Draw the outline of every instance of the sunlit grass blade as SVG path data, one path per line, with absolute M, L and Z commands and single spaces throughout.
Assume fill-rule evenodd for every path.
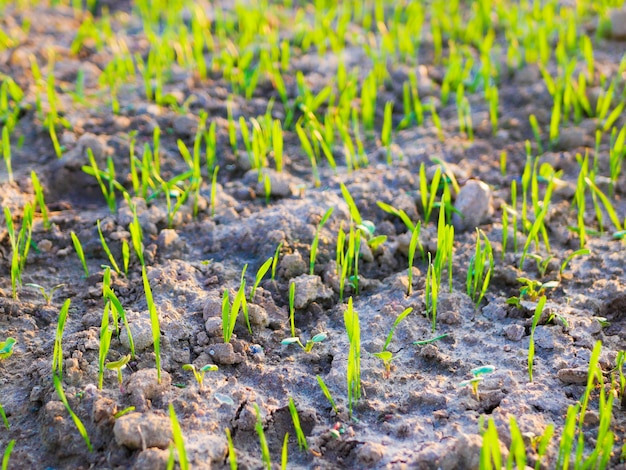
M 75 425 L 85 442 L 90 452 L 93 452 L 93 448 L 85 427 L 80 419 L 74 412 L 71 408 L 68 402 L 62 387 L 61 379 L 54 373 L 53 378 L 54 386 L 57 392 L 58 397 L 65 406 L 66 409 L 70 415 Z

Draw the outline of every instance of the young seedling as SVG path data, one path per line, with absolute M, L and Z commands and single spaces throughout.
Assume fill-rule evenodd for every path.
M 13 338 L 12 337 L 8 337 L 5 341 L 0 342 L 0 360 L 2 360 L 6 359 L 12 355 L 14 347 L 17 341 Z
M 105 361 L 109 351 L 110 343 L 113 333 L 113 329 L 109 328 L 109 324 L 110 302 L 106 302 L 105 305 L 101 323 L 99 346 L 99 358 L 98 365 L 99 363 L 98 376 L 98 388 L 102 391 L 104 377 Z
M 230 470 L 237 470 L 238 467 L 234 445 L 231 434 L 230 429 L 226 427 L 225 433 L 226 433 L 228 448 L 228 457 L 230 466 Z
M 2 130 L 2 152 L 10 182 L 13 182 L 13 176 L 11 160 L 11 148 L 9 138 L 9 131 L 8 126 L 5 125 Z
M 172 436 L 178 455 L 178 459 L 179 465 L 181 470 L 187 470 L 190 468 L 188 460 L 181 428 L 174 409 L 174 408 L 171 402 L 169 405 L 169 411 L 172 430 Z
M 102 247 L 106 254 L 113 268 L 118 275 L 122 273 L 112 254 L 101 229 L 100 221 L 98 218 L 97 223 L 97 228 L 99 235 Z
M 154 350 L 156 358 L 157 377 L 158 383 L 161 383 L 161 369 L 160 346 L 160 327 L 158 313 L 153 299 L 152 292 L 147 275 L 145 265 L 142 269 L 142 276 L 143 282 L 147 305 L 150 313 L 151 325 L 153 338 Z
M 494 267 L 494 262 L 491 244 L 488 238 L 481 230 L 477 229 L 477 235 L 475 253 L 470 260 L 468 270 L 466 283 L 467 293 L 475 303 L 477 309 L 485 294 L 489 284 Z M 481 235 L 484 240 L 485 246 L 481 243 Z
M 424 249 L 422 245 L 419 240 L 419 237 L 421 229 L 421 221 L 417 221 L 419 222 L 413 228 L 411 237 L 409 245 L 408 258 L 408 277 L 407 296 L 410 296 L 412 292 L 413 276 L 413 265 L 416 247 L 420 246 L 419 247 L 423 258 L 424 254 Z
M 321 231 L 323 226 L 327 221 L 332 214 L 334 209 L 333 207 L 330 207 L 325 213 L 322 217 L 319 223 L 311 246 L 310 259 L 310 270 L 309 274 L 312 275 L 314 274 L 314 269 L 317 251 L 319 240 L 319 235 Z
M 397 327 L 401 321 L 405 318 L 413 311 L 413 307 L 408 307 L 396 318 L 388 335 L 381 351 L 372 354 L 382 360 L 383 364 L 385 368 L 385 377 L 387 380 L 390 376 L 391 368 L 391 362 L 394 358 L 393 353 L 387 349 L 392 341 L 393 335 Z
M 9 463 L 11 454 L 14 446 L 16 442 L 15 440 L 10 440 L 5 451 L 3 455 L 1 470 L 8 470 Z
M 50 228 L 50 224 L 48 215 L 48 211 L 44 199 L 44 195 L 42 187 L 38 178 L 35 172 L 31 170 L 31 179 L 35 193 L 35 198 L 43 219 L 44 230 L 48 230 Z
M 559 283 L 558 281 L 550 281 L 545 283 L 521 277 L 516 279 L 523 285 L 520 288 L 520 296 L 507 299 L 507 304 L 517 306 L 519 309 L 521 300 L 527 298 L 531 301 L 535 301 L 540 297 L 544 295 L 547 289 L 552 289 L 558 287 Z
M 533 380 L 533 369 L 535 349 L 534 337 L 534 333 L 544 308 L 546 301 L 546 297 L 542 296 L 539 300 L 536 307 L 532 322 L 530 336 L 528 356 L 528 367 L 529 381 L 532 382 Z
M 292 418 L 293 424 L 295 429 L 299 447 L 301 451 L 308 451 L 308 444 L 300 423 L 299 417 L 293 398 L 290 397 L 288 406 Z
M 115 370 L 117 374 L 118 383 L 120 388 L 120 392 L 123 392 L 122 384 L 123 384 L 122 370 L 126 367 L 131 358 L 131 354 L 128 354 L 119 359 L 120 360 L 110 362 L 106 364 L 106 368 L 110 370 Z
M 471 372 L 473 376 L 471 379 L 465 380 L 459 383 L 459 387 L 464 387 L 468 386 L 468 385 L 472 387 L 472 392 L 478 401 L 479 399 L 478 387 L 480 383 L 484 378 L 484 376 L 494 372 L 495 371 L 495 367 L 491 365 L 487 365 L 472 369 Z
M 249 295 L 248 300 L 251 301 L 253 300 L 255 293 L 261 281 L 267 272 L 270 268 L 273 262 L 273 258 L 268 258 L 258 270 L 255 279 L 254 283 Z
M 280 242 L 277 247 L 274 253 L 274 255 L 272 259 L 271 270 L 271 280 L 275 282 L 276 271 L 278 263 L 278 259 L 283 243 L 284 242 Z
M 360 353 L 360 326 L 358 314 L 353 308 L 352 296 L 348 300 L 348 304 L 344 314 L 344 320 L 346 331 L 350 345 L 349 350 L 347 366 L 347 381 L 349 413 L 352 417 L 353 405 L 361 396 Z
M 70 233 L 75 250 L 80 261 L 83 267 L 84 273 L 86 278 L 89 277 L 89 272 L 84 252 L 80 240 L 75 232 L 71 231 Z
M 57 290 L 65 286 L 65 284 L 59 284 L 53 287 L 48 290 L 45 287 L 35 283 L 26 283 L 25 286 L 33 287 L 39 290 L 44 298 L 46 305 L 50 305 L 54 294 Z
M 63 390 L 61 379 L 57 374 L 53 374 L 53 382 L 59 398 L 64 405 L 66 409 L 70 415 L 74 423 L 85 442 L 88 448 L 89 452 L 93 452 L 93 448 L 88 435 L 86 429 L 78 416 L 74 413 L 69 404 Z
M 24 208 L 22 223 L 19 233 L 16 234 L 12 219 L 12 215 L 8 207 L 4 208 L 5 221 L 12 251 L 11 262 L 11 280 L 12 298 L 17 300 L 17 286 L 22 284 L 22 273 L 25 267 L 29 249 L 31 245 L 33 218 L 33 208 L 28 202 Z
M 268 445 L 267 440 L 265 436 L 263 426 L 263 422 L 258 404 L 255 403 L 254 406 L 256 414 L 257 420 L 255 425 L 255 429 L 259 437 L 260 446 L 261 448 L 262 460 L 266 469 L 267 470 L 271 470 L 271 459 Z
M 60 378 L 62 378 L 63 357 L 62 340 L 64 329 L 71 301 L 68 298 L 64 303 L 60 311 L 54 344 L 52 368 L 52 372 Z
M 10 430 L 10 424 L 6 415 L 6 413 L 4 409 L 0 403 L 0 417 L 1 417 L 6 429 L 9 430 Z
M 285 345 L 296 344 L 300 346 L 305 352 L 309 353 L 312 349 L 315 344 L 324 341 L 327 337 L 326 333 L 318 333 L 308 340 L 304 346 L 299 337 L 292 337 L 286 338 L 281 341 L 281 344 Z
M 332 408 L 335 413 L 338 413 L 338 409 L 331 395 L 329 390 L 321 376 L 317 375 L 316 374 L 316 378 L 322 392 L 330 404 Z
M 212 372 L 218 370 L 218 366 L 213 364 L 208 364 L 198 369 L 192 364 L 186 364 L 182 366 L 183 370 L 190 370 L 192 371 L 197 382 L 200 390 L 203 390 L 203 383 L 204 377 L 206 372 Z

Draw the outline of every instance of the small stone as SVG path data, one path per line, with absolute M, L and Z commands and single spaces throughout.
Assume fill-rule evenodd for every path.
M 557 377 L 563 382 L 569 384 L 583 384 L 587 382 L 588 374 L 587 369 L 581 368 L 566 368 L 560 369 L 557 373 Z
M 129 325 L 134 345 L 135 351 L 140 352 L 145 350 L 151 346 L 154 341 L 151 324 L 148 312 L 145 312 L 141 315 L 136 316 L 133 318 L 129 318 Z M 130 340 L 126 328 L 122 328 L 120 334 L 120 342 L 128 349 L 130 349 Z
M 564 128 L 559 131 L 558 144 L 557 146 L 559 150 L 574 150 L 585 145 L 585 134 L 583 130 L 574 126 L 573 128 Z
M 285 254 L 279 263 L 279 276 L 288 279 L 301 275 L 307 271 L 307 265 L 302 256 L 298 251 L 293 252 L 295 253 Z
M 205 325 L 205 330 L 209 337 L 222 337 L 222 319 L 219 317 L 211 317 L 206 320 Z
M 208 352 L 213 361 L 217 364 L 224 365 L 230 365 L 240 363 L 246 358 L 242 354 L 234 352 L 233 345 L 230 343 L 217 343 L 212 345 L 208 348 Z
M 221 320 L 222 310 L 222 299 L 221 294 L 218 294 L 217 291 L 209 292 L 209 295 L 206 300 L 203 309 L 203 318 L 206 322 L 206 320 L 212 317 L 219 317 Z
M 357 451 L 357 460 L 359 464 L 368 467 L 372 467 L 376 465 L 383 457 L 384 453 L 384 447 L 380 444 L 373 442 L 367 442 L 360 447 Z
M 169 458 L 169 453 L 168 451 L 156 448 L 148 448 L 141 452 L 140 452 L 132 468 L 134 470 L 166 470 Z
M 41 252 L 46 253 L 50 252 L 53 247 L 53 245 L 51 241 L 47 239 L 44 239 L 39 242 L 38 242 L 37 246 Z
M 157 241 L 157 245 L 160 251 L 167 254 L 169 258 L 179 257 L 185 250 L 185 243 L 183 239 L 181 239 L 176 230 L 170 229 L 163 229 L 159 234 Z
M 269 192 L 271 197 L 282 198 L 293 196 L 297 186 L 303 182 L 302 181 L 286 173 L 280 173 L 272 169 L 263 169 L 261 177 L 259 180 L 258 170 L 254 169 L 247 172 L 244 178 L 244 183 L 252 186 L 257 197 L 266 197 L 266 179 L 269 179 Z
M 176 134 L 183 137 L 188 137 L 194 135 L 197 131 L 198 123 L 197 119 L 193 116 L 187 115 L 183 115 L 176 117 L 173 121 L 172 126 Z
M 122 445 L 130 449 L 141 449 L 149 447 L 157 447 L 163 449 L 168 447 L 172 437 L 171 428 L 171 423 L 168 417 L 156 415 L 152 413 L 132 413 L 123 416 L 116 420 L 113 430 L 116 441 L 118 445 Z
M 153 400 L 158 398 L 168 390 L 171 384 L 171 376 L 165 371 L 161 371 L 161 380 L 159 384 L 157 369 L 143 369 L 134 373 L 124 381 L 123 389 L 132 396 L 133 405 L 139 410 L 143 410 L 147 408 L 146 400 Z
M 251 325 L 263 327 L 267 327 L 269 324 L 269 320 L 267 312 L 264 308 L 258 305 L 249 303 L 248 306 L 248 315 Z
M 505 326 L 504 331 L 506 338 L 512 341 L 520 341 L 523 337 L 525 333 L 525 329 L 522 325 L 516 324 Z
M 554 349 L 556 340 L 555 339 L 552 326 L 551 327 L 541 325 L 536 327 L 534 337 L 535 344 L 543 349 Z
M 460 190 L 455 203 L 455 208 L 459 211 L 462 216 L 455 212 L 453 215 L 453 224 L 456 229 L 460 231 L 467 230 L 473 230 L 480 225 L 488 221 L 493 212 L 492 197 L 490 187 L 485 183 L 478 180 L 469 180 Z
M 324 285 L 321 278 L 316 275 L 303 274 L 291 281 L 295 283 L 295 294 L 294 305 L 296 309 L 302 309 L 312 302 L 316 301 L 318 302 L 331 299 L 333 294 L 331 289 Z
M 616 39 L 622 40 L 626 39 L 626 8 L 621 8 L 619 9 L 612 9 L 609 13 L 609 17 L 611 25 L 611 38 Z
M 99 137 L 95 135 L 90 133 L 86 133 L 79 138 L 76 144 L 83 149 L 83 155 L 87 155 L 87 149 L 91 149 L 94 158 L 98 164 L 104 163 L 104 160 L 107 152 L 107 148 L 105 144 Z M 85 163 L 89 163 L 88 162 L 85 158 Z

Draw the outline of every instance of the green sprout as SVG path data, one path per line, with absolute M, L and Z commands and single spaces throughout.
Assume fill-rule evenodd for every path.
M 487 365 L 479 367 L 470 370 L 473 376 L 471 379 L 465 380 L 459 383 L 459 387 L 471 386 L 473 395 L 479 400 L 478 387 L 480 383 L 484 378 L 484 376 L 492 373 L 495 371 L 495 367 L 491 365 Z
M 102 247 L 106 254 L 113 268 L 117 274 L 121 274 L 121 271 L 117 263 L 114 258 L 108 245 L 101 229 L 100 221 L 98 218 L 97 223 L 97 228 L 99 235 Z
M 9 337 L 4 341 L 0 342 L 0 360 L 8 359 L 13 353 L 14 346 L 17 342 L 14 337 Z
M 329 390 L 321 376 L 317 375 L 316 374 L 316 378 L 322 392 L 330 404 L 335 413 L 338 413 L 338 409 L 331 395 Z
M 11 148 L 9 138 L 9 130 L 8 126 L 4 126 L 2 130 L 2 152 L 10 182 L 13 182 L 13 176 L 11 160 Z
M 78 257 L 82 265 L 86 278 L 89 277 L 89 272 L 84 252 L 80 240 L 76 234 L 72 230 L 70 233 L 73 244 Z
M 305 352 L 309 353 L 312 349 L 315 344 L 324 341 L 327 337 L 326 333 L 318 333 L 308 340 L 304 346 L 299 337 L 292 337 L 286 338 L 281 341 L 281 344 L 286 345 L 294 344 L 298 344 Z
M 488 238 L 481 230 L 477 229 L 477 235 L 475 252 L 470 261 L 468 269 L 466 285 L 467 293 L 475 303 L 477 309 L 487 290 L 494 268 L 494 262 L 491 244 Z M 481 234 L 485 244 L 484 249 L 481 241 Z
M 192 371 L 197 382 L 200 390 L 203 390 L 203 383 L 204 377 L 206 372 L 213 371 L 218 371 L 218 366 L 213 364 L 207 364 L 199 369 L 198 370 L 194 364 L 186 364 L 182 366 L 183 370 L 190 370 Z
M 64 393 L 62 384 L 61 379 L 58 375 L 54 374 L 53 379 L 54 386 L 61 401 L 70 415 L 76 427 L 83 438 L 88 448 L 89 452 L 93 452 L 93 448 L 88 435 L 86 429 L 80 419 L 73 411 L 70 406 Z
M 35 198 L 43 219 L 44 230 L 48 230 L 50 228 L 50 224 L 48 215 L 48 211 L 44 199 L 44 195 L 42 187 L 40 182 L 35 172 L 31 170 L 31 179 L 35 193 Z
M 9 467 L 8 467 L 10 459 L 11 454 L 14 446 L 16 442 L 15 440 L 10 440 L 4 453 L 2 461 L 1 470 L 8 470 Z
M 9 430 L 10 430 L 10 424 L 6 415 L 6 413 L 4 409 L 0 403 L 0 417 L 1 417 L 6 429 Z
M 118 383 L 121 391 L 122 391 L 122 385 L 123 381 L 122 374 L 122 369 L 124 369 L 130 360 L 132 355 L 128 354 L 119 359 L 120 360 L 110 362 L 106 364 L 106 368 L 110 370 L 115 370 L 117 374 Z
M 64 303 L 60 311 L 59 316 L 54 344 L 52 368 L 53 374 L 58 375 L 60 379 L 62 377 L 63 357 L 62 342 L 63 333 L 71 301 L 68 298 Z
M 179 464 L 181 470 L 187 470 L 190 468 L 185 448 L 185 446 L 181 428 L 173 406 L 170 402 L 169 407 L 169 411 L 172 430 L 172 435 L 175 446 L 178 454 L 178 458 Z
M 299 448 L 303 451 L 308 451 L 308 444 L 300 423 L 299 417 L 293 398 L 290 397 L 288 406 L 296 433 Z
M 261 266 L 256 273 L 255 280 L 249 295 L 248 300 L 252 301 L 259 285 L 261 281 L 267 272 L 270 268 L 273 262 L 273 258 L 268 258 Z
M 528 356 L 528 369 L 529 381 L 532 382 L 533 380 L 533 369 L 535 349 L 534 336 L 535 331 L 540 318 L 543 311 L 546 301 L 546 297 L 542 296 L 539 300 L 535 309 L 535 312 L 533 316 L 530 337 Z
M 311 246 L 310 259 L 310 270 L 309 274 L 312 275 L 314 274 L 314 269 L 317 251 L 319 240 L 319 236 L 323 226 L 327 221 L 332 214 L 334 209 L 333 207 L 330 207 L 325 213 L 322 217 L 319 223 Z
M 391 362 L 394 358 L 393 354 L 388 348 L 393 338 L 393 335 L 397 327 L 401 321 L 405 318 L 413 311 L 413 307 L 408 307 L 396 318 L 388 335 L 381 351 L 379 352 L 373 353 L 374 356 L 382 360 L 383 364 L 385 368 L 385 378 L 389 379 L 391 370 Z
M 158 313 L 154 302 L 150 285 L 147 275 L 145 265 L 142 269 L 142 277 L 146 300 L 150 314 L 152 332 L 153 338 L 154 350 L 156 358 L 157 377 L 158 383 L 161 383 L 161 368 L 160 345 L 160 329 Z
M 352 415 L 353 407 L 354 403 L 361 397 L 361 375 L 360 360 L 361 356 L 360 351 L 360 326 L 358 314 L 353 308 L 353 302 L 350 296 L 346 310 L 344 312 L 344 320 L 346 331 L 350 345 L 349 350 L 347 366 L 347 382 L 349 410 L 349 414 Z
M 230 429 L 226 428 L 225 432 L 226 434 L 228 446 L 228 457 L 230 465 L 230 470 L 237 470 L 238 467 L 234 445 L 231 434 Z
M 41 293 L 44 298 L 46 305 L 50 305 L 54 294 L 57 290 L 65 286 L 65 284 L 60 284 L 56 285 L 49 289 L 46 289 L 45 287 L 35 283 L 27 283 L 23 285 L 38 289 Z
M 254 406 L 256 414 L 257 420 L 256 419 L 255 429 L 258 435 L 261 449 L 262 456 L 262 460 L 266 469 L 271 470 L 271 459 L 268 445 L 267 440 L 265 436 L 263 426 L 263 422 L 258 404 L 255 403 Z

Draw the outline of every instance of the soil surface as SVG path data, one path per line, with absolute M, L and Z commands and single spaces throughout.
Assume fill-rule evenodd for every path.
M 493 417 L 504 448 L 510 444 L 509 419 L 514 416 L 527 442 L 528 464 L 534 466 L 538 455 L 530 442 L 553 423 L 556 431 L 540 468 L 553 468 L 567 409 L 584 394 L 591 351 L 597 340 L 603 343 L 600 365 L 606 373 L 615 367 L 617 352 L 626 349 L 626 252 L 623 241 L 611 238 L 612 226 L 599 227 L 589 195 L 585 223 L 602 234 L 588 236 L 589 255 L 574 257 L 560 276 L 559 266 L 578 247 L 577 214 L 571 206 L 579 171 L 577 154 L 594 153 L 597 118 L 562 124 L 559 143 L 540 154 L 528 119 L 534 113 L 542 129 L 549 128 L 552 101 L 536 65 L 508 69 L 505 52 L 493 56 L 502 64 L 499 89 L 499 131 L 492 132 L 488 105 L 480 93 L 468 94 L 475 136 L 460 131 L 455 99 L 443 106 L 439 94 L 446 66 L 434 62 L 432 38 L 426 33 L 416 63 L 388 63 L 388 76 L 378 93 L 374 133 L 362 132 L 365 162 L 353 169 L 339 140 L 332 149 L 336 169 L 321 154 L 318 185 L 294 127 L 284 130 L 284 168 L 278 173 L 271 150 L 261 176 L 251 166 L 240 130 L 235 154 L 229 140 L 229 107 L 234 117 L 284 120 L 287 112 L 271 82 L 263 76 L 248 100 L 217 69 L 200 78 L 197 71 L 174 63 L 163 85 L 169 104 L 148 99 L 139 74 L 118 89 L 119 110 L 114 114 L 103 72 L 117 51 L 89 40 L 77 51 L 71 49 L 78 29 L 90 14 L 59 7 L 4 7 L 0 28 L 11 37 L 10 46 L 0 50 L 0 82 L 9 76 L 25 92 L 11 137 L 13 181 L 0 163 L 0 206 L 10 209 L 18 230 L 25 204 L 35 200 L 31 169 L 42 181 L 51 224 L 47 230 L 37 209 L 29 253 L 16 299 L 11 296 L 12 249 L 5 220 L 0 226 L 0 342 L 10 336 L 17 340 L 13 355 L 0 361 L 0 400 L 11 427 L 0 432 L 0 450 L 15 440 L 9 468 L 166 468 L 171 440 L 169 405 L 177 412 L 191 468 L 229 468 L 226 429 L 232 434 L 239 468 L 262 468 L 255 404 L 259 410 L 272 461 L 278 466 L 284 437 L 288 431 L 289 468 L 478 468 L 483 421 Z M 437 208 L 425 224 L 418 171 L 423 163 L 429 179 L 440 166 L 460 183 L 461 193 L 452 192 L 453 201 L 467 217 L 455 219 L 451 292 L 446 267 L 440 289 L 435 332 L 425 305 L 428 260 L 416 254 L 410 296 L 407 256 L 411 234 L 401 219 L 381 210 L 379 200 L 405 212 L 414 223 L 422 219 L 420 241 L 427 253 L 437 253 Z M 520 248 L 514 253 L 511 227 L 507 251 L 502 254 L 502 206 L 511 202 L 511 182 L 521 178 L 527 159 L 526 140 L 541 161 L 562 172 L 545 221 L 552 251 L 530 249 L 546 261 L 545 270 L 531 258 L 518 268 L 526 235 L 518 233 Z M 169 218 L 167 199 L 157 186 L 146 200 L 134 195 L 129 163 L 131 150 L 140 158 L 154 147 L 154 129 L 160 128 L 160 172 L 165 182 L 190 170 L 177 141 L 192 149 L 203 111 L 208 114 L 206 127 L 215 122 L 217 179 L 203 167 L 196 215 L 192 196 Z M 111 264 L 98 235 L 97 220 L 114 258 L 122 266 L 122 242 L 131 244 L 128 275 L 112 273 L 111 287 L 124 307 L 137 351 L 124 370 L 121 387 L 114 370 L 105 370 L 103 389 L 98 389 L 100 328 L 105 304 L 102 293 L 104 266 Z M 298 95 L 297 72 L 315 95 L 327 85 L 335 88 L 338 63 L 364 77 L 372 65 L 365 51 L 366 33 L 356 24 L 342 53 L 292 47 L 288 71 L 283 74 L 290 101 Z M 159 317 L 162 378 L 158 384 L 150 316 L 139 262 L 131 242 L 132 209 L 117 189 L 116 210 L 110 211 L 95 178 L 82 170 L 89 163 L 88 148 L 102 170 L 111 156 L 119 183 L 130 193 L 143 231 L 146 270 Z M 340 300 L 336 259 L 337 233 L 350 230 L 350 211 L 340 188 L 343 182 L 360 212 L 386 240 L 372 249 L 362 238 L 357 286 L 353 277 Z M 437 103 L 441 132 L 427 111 L 424 122 L 395 132 L 389 153 L 380 140 L 385 102 L 394 102 L 394 129 L 402 119 L 402 85 L 414 71 L 422 101 Z M 494 246 L 495 269 L 485 297 L 477 307 L 466 291 L 466 277 L 479 226 Z M 125 1 L 98 6 L 96 21 L 107 6 L 114 35 L 124 38 L 130 52 L 146 59 L 150 45 L 136 13 Z M 360 321 L 362 395 L 349 414 L 346 381 L 349 345 L 343 316 L 350 296 Z M 63 335 L 63 387 L 70 405 L 85 427 L 94 449 L 90 452 L 53 386 L 52 361 L 59 312 L 66 299 L 72 300 Z M 536 298 L 526 296 L 517 307 L 506 300 L 521 293 L 518 276 L 557 284 L 546 290 L 547 304 L 534 333 L 535 353 L 533 382 L 526 367 Z M 224 289 L 234 299 L 245 267 L 251 334 L 241 315 L 228 345 L 222 337 L 222 302 Z M 59 112 L 68 125 L 56 128 L 63 155 L 58 158 L 36 101 L 49 110 L 45 80 L 53 72 Z M 610 77 L 616 74 L 626 42 L 608 37 L 593 40 L 597 70 Z M 290 336 L 289 285 L 295 283 L 295 328 L 303 342 L 322 332 L 328 337 L 308 351 L 281 342 Z M 378 356 L 397 316 L 410 306 L 414 310 L 397 326 L 389 347 L 394 357 L 388 373 Z M 129 336 L 122 325 L 111 341 L 107 363 L 129 355 Z M 458 384 L 472 377 L 471 369 L 489 364 L 496 368 L 480 383 L 478 396 Z M 592 395 L 584 439 L 592 446 L 598 427 L 598 395 Z M 626 216 L 626 179 L 621 176 L 611 200 L 621 221 Z M 624 443 L 625 413 L 616 403 L 612 423 L 618 451 Z M 293 397 L 309 451 L 299 450 L 288 400 Z M 309 270 L 310 251 L 320 220 L 330 207 L 334 211 L 321 230 L 313 275 Z M 206 373 L 201 390 L 185 364 L 216 364 L 220 369 Z M 256 272 L 277 251 L 275 278 L 268 271 L 251 297 Z M 90 273 L 87 277 L 72 245 L 71 231 L 81 240 Z M 608 175 L 608 136 L 598 150 L 599 174 Z M 57 287 L 50 303 L 30 283 Z M 321 376 L 338 408 L 334 411 L 315 378 Z M 32 60 L 38 63 L 44 78 L 33 78 Z M 592 34 L 597 21 L 591 17 L 583 26 Z M 499 164 L 502 151 L 508 156 L 505 173 Z M 287 29 L 280 34 L 295 43 L 295 34 Z M 83 80 L 82 98 L 76 91 L 77 76 Z M 619 465 L 621 455 L 616 450 L 610 466 Z M 445 335 L 432 343 L 413 344 Z M 179 200 L 172 191 L 171 207 Z

